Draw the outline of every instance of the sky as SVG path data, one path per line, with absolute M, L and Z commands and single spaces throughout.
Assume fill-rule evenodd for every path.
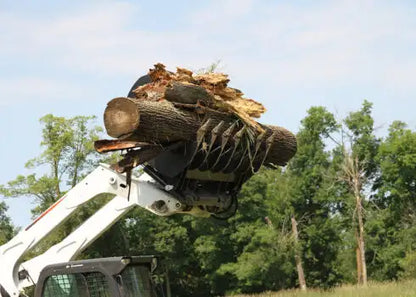
M 412 130 L 416 127 L 416 1 L 358 0 L 319 1 L 238 0 L 196 1 L 25 1 L 0 0 L 0 110 L 1 154 L 0 184 L 6 183 L 20 174 L 33 173 L 23 167 L 26 161 L 40 154 L 41 129 L 39 118 L 50 113 L 57 116 L 96 115 L 98 125 L 103 126 L 102 116 L 107 102 L 114 97 L 125 96 L 136 79 L 147 72 L 156 62 L 162 62 L 172 71 L 177 66 L 198 70 L 220 60 L 219 70 L 229 74 L 232 86 L 242 90 L 247 96 L 263 103 L 268 110 L 260 122 L 283 126 L 294 132 L 298 131 L 301 120 L 311 106 L 323 105 L 340 119 L 360 108 L 364 98 L 374 103 L 373 116 L 380 135 L 384 134 L 393 120 L 405 121 Z M 8 214 L 17 226 L 26 226 L 31 220 L 30 209 L 35 207 L 28 197 L 4 199 L 9 206 Z

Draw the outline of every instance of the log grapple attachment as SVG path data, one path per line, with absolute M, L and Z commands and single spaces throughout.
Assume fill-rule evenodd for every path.
M 139 78 L 130 91 L 127 98 L 116 98 L 109 102 L 104 118 L 108 135 L 118 138 L 114 140 L 100 140 L 95 143 L 95 148 L 100 153 L 119 150 L 124 152 L 122 160 L 112 166 L 119 172 L 131 173 L 132 168 L 142 165 L 144 171 L 153 177 L 164 189 L 172 194 L 187 208 L 199 207 L 203 213 L 208 213 L 217 218 L 227 218 L 233 215 L 237 208 L 237 195 L 244 183 L 264 165 L 273 168 L 277 165 L 284 165 L 296 153 L 296 140 L 293 134 L 283 128 L 258 124 L 252 125 L 242 117 L 231 115 L 222 109 L 214 109 L 207 98 L 218 96 L 197 84 L 156 81 L 151 74 Z M 178 115 L 173 124 L 183 126 L 182 130 L 165 136 L 156 106 L 158 101 L 166 100 L 168 96 L 169 104 L 163 105 L 164 109 Z M 160 90 L 161 83 L 164 88 L 164 98 L 154 99 L 154 92 Z M 131 132 L 124 130 L 124 126 L 139 126 L 138 121 L 141 127 Z M 131 108 L 139 110 L 132 121 L 130 113 Z M 110 119 L 122 124 L 114 129 Z M 150 87 L 153 93 L 149 92 Z

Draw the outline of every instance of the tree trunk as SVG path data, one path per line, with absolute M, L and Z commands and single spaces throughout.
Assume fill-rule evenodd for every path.
M 359 246 L 359 240 L 358 233 L 356 233 L 356 239 L 357 243 L 356 252 L 356 257 L 357 275 L 357 282 L 358 284 L 362 284 L 362 267 L 361 254 L 361 250 Z
M 216 139 L 220 146 L 221 136 L 230 128 L 232 132 L 227 141 L 232 146 L 236 141 L 236 133 L 244 128 L 243 122 L 232 114 L 194 105 L 179 108 L 175 106 L 180 106 L 167 101 L 152 101 L 120 97 L 114 99 L 109 102 L 104 114 L 104 124 L 109 136 L 130 141 L 148 142 L 160 144 L 168 144 L 177 141 L 195 141 L 198 132 L 202 126 L 208 140 L 212 137 L 212 131 L 217 131 L 219 135 Z M 295 154 L 297 145 L 295 136 L 283 127 L 262 125 L 265 133 L 250 136 L 251 141 L 261 138 L 263 147 L 265 147 L 267 142 L 271 144 L 264 162 L 279 165 L 285 165 L 290 158 Z
M 363 218 L 363 214 L 362 197 L 361 195 L 363 184 L 362 182 L 364 173 L 357 157 L 353 157 L 350 153 L 345 152 L 345 161 L 344 165 L 343 170 L 345 174 L 345 178 L 348 182 L 350 186 L 351 191 L 356 201 L 355 206 L 355 212 L 357 216 L 356 238 L 357 244 L 356 256 L 357 266 L 357 277 L 358 283 L 363 285 L 367 285 L 367 273 L 365 255 L 364 225 Z M 355 215 L 354 218 L 355 221 Z
M 300 253 L 297 247 L 298 245 L 298 236 L 297 223 L 294 216 L 293 215 L 291 219 L 292 227 L 292 232 L 294 237 L 296 250 L 295 248 L 295 258 L 296 266 L 298 274 L 298 278 L 301 291 L 306 291 L 307 288 L 302 264 L 301 257 Z
M 365 249 L 364 232 L 364 228 L 362 212 L 362 200 L 359 194 L 356 197 L 357 208 L 358 226 L 358 238 L 357 236 L 358 242 L 358 247 L 360 251 L 359 255 L 360 257 L 359 261 L 361 262 L 361 284 L 366 285 L 367 285 L 367 273 L 365 255 Z
M 361 193 L 362 190 L 361 175 L 359 168 L 358 169 L 359 163 L 357 158 L 352 161 L 353 168 L 353 174 L 352 178 L 353 184 L 354 194 L 356 201 L 356 209 L 358 224 L 358 228 L 357 245 L 360 251 L 358 256 L 361 257 L 356 261 L 360 261 L 361 275 L 360 280 L 362 285 L 367 285 L 367 273 L 365 257 L 364 229 L 363 216 L 362 200 Z
M 166 288 L 166 295 L 167 297 L 171 297 L 172 296 L 171 292 L 171 288 L 170 284 L 169 275 L 167 271 L 165 271 L 165 272 L 164 276 L 165 274 Z

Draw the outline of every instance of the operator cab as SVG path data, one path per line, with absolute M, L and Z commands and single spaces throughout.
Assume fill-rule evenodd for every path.
M 35 297 L 156 297 L 155 289 L 152 281 L 151 274 L 157 266 L 157 258 L 154 256 L 135 256 L 133 257 L 115 257 L 74 261 L 64 263 L 49 265 L 42 270 L 35 292 Z

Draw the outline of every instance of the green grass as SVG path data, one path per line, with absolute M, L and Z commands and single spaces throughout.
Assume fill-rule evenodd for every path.
M 233 297 L 416 297 L 416 279 L 407 281 L 384 283 L 371 283 L 366 287 L 364 287 L 349 285 L 342 286 L 329 291 L 309 290 L 306 292 L 302 292 L 299 290 L 293 290 L 274 292 L 267 292 L 259 294 L 245 295 L 236 295 Z

